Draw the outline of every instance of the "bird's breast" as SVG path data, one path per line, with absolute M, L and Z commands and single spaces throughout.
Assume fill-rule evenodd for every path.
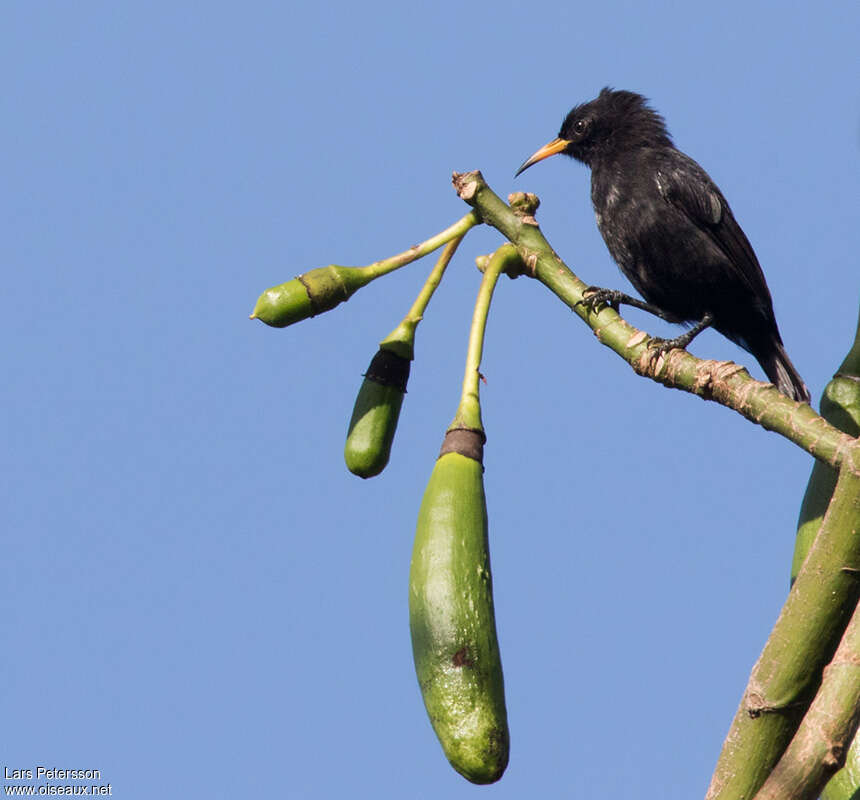
M 592 181 L 592 199 L 598 228 L 613 258 L 625 273 L 632 269 L 637 259 L 637 245 L 642 235 L 655 223 L 653 207 L 643 201 L 640 194 L 634 191 L 621 180 Z

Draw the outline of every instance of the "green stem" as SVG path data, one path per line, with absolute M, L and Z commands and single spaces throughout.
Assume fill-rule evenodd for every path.
M 820 408 L 822 416 L 839 429 L 852 436 L 860 436 L 860 318 L 851 348 L 834 376 L 825 389 L 821 399 Z M 791 578 L 793 582 L 820 528 L 837 482 L 837 472 L 829 466 L 815 461 L 800 511 Z M 860 795 L 860 740 L 856 736 L 849 749 L 844 766 L 828 783 L 821 796 L 823 800 L 847 800 Z
M 830 660 L 857 605 L 860 589 L 856 576 L 860 569 L 860 448 L 855 446 L 846 456 L 832 499 L 822 524 L 761 655 L 753 668 L 747 687 L 720 755 L 706 800 L 727 800 L 731 798 L 752 797 L 765 780 L 791 740 L 821 681 L 822 671 Z
M 482 356 L 484 337 L 491 299 L 499 276 L 512 262 L 519 262 L 520 258 L 515 247 L 506 243 L 496 250 L 486 267 L 475 304 L 470 332 L 467 356 L 460 403 L 456 414 L 448 430 L 463 428 L 483 432 L 479 398 L 480 374 L 479 370 Z
M 407 314 L 397 327 L 380 343 L 380 348 L 388 350 L 409 360 L 414 360 L 414 339 L 417 326 L 421 321 L 427 306 L 440 282 L 449 263 L 466 233 L 464 233 L 449 241 L 443 250 L 420 292 Z
M 852 346 L 837 372 L 825 388 L 820 403 L 820 415 L 837 429 L 852 437 L 860 436 L 860 318 Z M 791 581 L 795 578 L 817 533 L 830 501 L 837 479 L 837 471 L 828 464 L 816 461 L 813 467 L 801 507 L 791 574 Z
M 473 227 L 481 222 L 479 215 L 473 211 L 463 217 L 451 226 L 420 244 L 392 257 L 370 264 L 363 268 L 371 280 L 391 272 L 428 254 L 454 239 L 461 238 Z

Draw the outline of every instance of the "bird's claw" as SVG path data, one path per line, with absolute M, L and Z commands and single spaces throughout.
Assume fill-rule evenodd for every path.
M 623 293 L 617 290 L 603 288 L 595 286 L 589 286 L 584 290 L 582 299 L 576 302 L 574 306 L 582 305 L 588 313 L 592 313 L 598 310 L 600 306 L 608 306 L 617 312 L 624 297 Z
M 692 338 L 686 333 L 672 339 L 664 339 L 657 337 L 652 337 L 648 345 L 648 353 L 649 363 L 651 366 L 670 350 L 677 349 L 685 350 Z
M 654 365 L 663 355 L 676 347 L 675 341 L 654 337 L 649 341 L 647 351 L 649 367 L 653 367 Z

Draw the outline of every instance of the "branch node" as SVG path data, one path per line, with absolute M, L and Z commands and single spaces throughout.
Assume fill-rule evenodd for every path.
M 535 193 L 515 192 L 508 195 L 508 202 L 518 219 L 524 224 L 539 227 L 534 215 L 541 202 Z
M 535 251 L 520 249 L 523 267 L 521 274 L 525 274 L 532 278 L 536 277 L 537 266 L 538 262 L 538 255 Z
M 731 361 L 719 361 L 707 359 L 696 364 L 693 392 L 705 399 L 728 398 L 730 391 L 729 380 L 735 375 L 744 371 L 743 367 Z
M 751 719 L 756 719 L 760 717 L 764 714 L 789 712 L 793 709 L 804 708 L 809 704 L 803 701 L 786 702 L 768 703 L 762 695 L 756 692 L 748 692 L 745 701 L 746 709 L 747 713 Z
M 529 270 L 522 258 L 517 259 L 511 259 L 502 272 L 513 280 L 524 274 L 528 274 Z M 484 273 L 491 260 L 491 256 L 486 254 L 476 257 L 475 261 L 477 269 L 482 273 Z

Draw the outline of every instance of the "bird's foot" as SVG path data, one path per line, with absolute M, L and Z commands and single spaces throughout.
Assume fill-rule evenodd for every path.
M 673 339 L 667 340 L 659 338 L 652 338 L 648 346 L 649 354 L 649 359 L 652 365 L 660 356 L 673 349 L 686 349 L 696 336 L 713 323 L 713 316 L 710 312 L 706 312 L 703 316 L 703 318 L 687 331 Z
M 686 350 L 688 345 L 706 328 L 710 327 L 714 320 L 714 316 L 710 311 L 706 311 L 700 320 L 691 328 L 673 339 L 652 339 L 651 342 L 657 342 L 657 346 L 654 348 L 654 354 L 651 359 L 659 358 L 663 353 L 667 353 L 671 350 Z M 649 345 L 649 350 L 652 349 Z
M 583 298 L 575 303 L 574 307 L 582 304 L 587 312 L 592 313 L 596 311 L 602 306 L 607 305 L 617 312 L 621 303 L 626 302 L 628 296 L 617 290 L 608 289 L 595 286 L 589 286 L 584 291 Z
M 602 306 L 608 306 L 617 312 L 621 304 L 631 306 L 646 311 L 667 321 L 676 321 L 655 305 L 633 297 L 618 290 L 589 286 L 584 290 L 583 298 L 573 306 L 582 304 L 589 313 L 596 312 Z
M 654 337 L 649 340 L 647 352 L 648 362 L 651 367 L 666 353 L 677 348 L 682 348 L 689 342 L 679 342 L 680 336 L 670 340 Z

